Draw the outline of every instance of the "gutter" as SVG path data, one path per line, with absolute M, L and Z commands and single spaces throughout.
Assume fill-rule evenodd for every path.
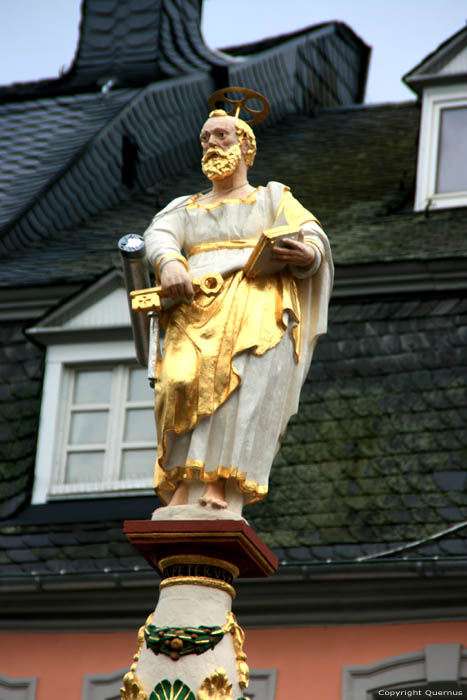
M 265 579 L 241 579 L 240 584 L 254 582 L 264 584 L 270 582 L 336 580 L 365 579 L 426 578 L 435 578 L 445 576 L 465 576 L 467 572 L 467 557 L 454 558 L 435 556 L 431 557 L 405 557 L 388 561 L 364 562 L 353 560 L 347 562 L 337 561 L 280 561 L 278 575 Z M 7 574 L 0 577 L 0 592 L 26 590 L 34 589 L 39 590 L 93 588 L 109 588 L 159 583 L 159 578 L 149 566 L 142 564 L 141 566 L 125 567 L 105 567 L 101 569 L 84 569 L 77 571 L 63 569 L 53 572 L 40 572 L 33 569 L 28 573 L 20 574 Z

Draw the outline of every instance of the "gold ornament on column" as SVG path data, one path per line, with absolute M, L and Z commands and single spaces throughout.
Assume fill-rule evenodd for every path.
M 133 662 L 128 673 L 126 673 L 123 679 L 123 685 L 120 690 L 120 694 L 121 700 L 147 700 L 147 694 L 143 688 L 135 673 L 137 665 L 144 643 L 144 632 L 146 625 L 150 624 L 154 613 L 151 613 L 144 624 L 139 628 L 137 638 L 138 645 L 137 650 L 133 657 Z
M 243 646 L 245 637 L 245 633 L 238 624 L 234 614 L 230 611 L 227 615 L 227 619 L 226 623 L 222 628 L 224 632 L 231 632 L 235 654 L 239 687 L 243 689 L 248 686 L 250 674 L 248 665 L 246 662 L 247 657 L 243 650 Z
M 205 678 L 198 692 L 197 697 L 198 700 L 232 700 L 232 685 L 229 681 L 225 669 L 222 667 L 217 667 L 210 677 Z

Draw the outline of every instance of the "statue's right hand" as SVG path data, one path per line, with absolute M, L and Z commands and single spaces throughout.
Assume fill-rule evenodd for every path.
M 191 301 L 194 293 L 191 279 L 183 264 L 177 260 L 173 260 L 164 265 L 160 273 L 160 279 L 164 297 L 173 298 L 180 298 Z

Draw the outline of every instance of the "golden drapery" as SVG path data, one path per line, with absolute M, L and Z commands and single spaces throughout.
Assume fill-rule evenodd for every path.
M 328 305 L 332 283 L 332 260 L 327 239 L 314 216 L 301 205 L 283 184 L 271 182 L 264 188 L 257 188 L 246 200 L 227 200 L 209 208 L 197 203 L 196 198 L 178 198 L 157 216 L 145 234 L 150 262 L 156 266 L 165 257 L 179 257 L 183 249 L 187 250 L 190 274 L 194 277 L 219 271 L 225 282 L 217 295 L 196 294 L 192 304 L 182 304 L 165 313 L 163 319 L 166 329 L 163 358 L 159 363 L 155 397 L 158 447 L 154 484 L 160 497 L 166 501 L 180 480 L 213 481 L 221 477 L 234 479 L 249 504 L 266 496 L 271 463 L 290 416 L 297 410 L 300 388 L 306 377 L 316 341 L 326 330 Z M 321 265 L 312 277 L 301 268 L 255 279 L 245 279 L 242 269 L 256 241 L 265 229 L 285 224 L 305 226 L 305 239 L 319 250 Z
M 254 487 L 235 469 L 234 475 L 229 467 L 221 465 L 213 472 L 206 472 L 201 464 L 186 465 L 167 470 L 160 466 L 164 461 L 167 433 L 182 434 L 192 429 L 202 417 L 212 415 L 241 382 L 234 365 L 234 357 L 245 350 L 250 350 L 256 355 L 262 355 L 279 343 L 287 327 L 286 311 L 299 327 L 300 311 L 295 279 L 289 272 L 249 279 L 240 270 L 225 280 L 222 288 L 214 297 L 198 292 L 191 305 L 183 304 L 171 312 L 164 345 L 164 360 L 159 364 L 156 388 L 156 424 L 158 428 L 158 460 L 156 465 L 155 486 L 174 489 L 179 479 L 195 477 L 203 481 L 212 481 L 220 477 L 236 476 L 239 487 L 251 491 Z M 298 360 L 298 337 L 295 333 L 294 347 Z

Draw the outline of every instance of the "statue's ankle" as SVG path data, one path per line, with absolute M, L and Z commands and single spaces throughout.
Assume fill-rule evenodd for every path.
M 189 496 L 188 484 L 184 481 L 180 481 L 177 486 L 168 505 L 171 506 L 186 505 L 188 502 L 188 494 Z

